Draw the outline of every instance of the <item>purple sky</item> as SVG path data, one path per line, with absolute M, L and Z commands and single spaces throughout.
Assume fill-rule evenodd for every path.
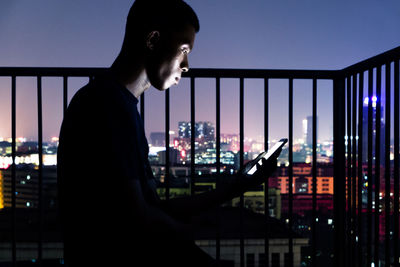
M 188 2 L 199 15 L 201 26 L 190 61 L 191 67 L 212 68 L 307 69 L 340 69 L 400 45 L 400 2 L 396 0 L 382 1 L 371 0 L 355 1 L 334 0 L 276 1 L 254 0 L 189 0 Z M 120 50 L 123 37 L 126 15 L 133 1 L 123 0 L 114 1 L 104 0 L 66 1 L 44 0 L 0 1 L 0 66 L 77 67 L 109 67 Z M 17 82 L 17 135 L 35 139 L 37 135 L 35 80 L 31 78 L 19 78 Z M 43 82 L 44 104 L 44 139 L 57 136 L 62 117 L 62 79 L 45 78 Z M 256 138 L 263 133 L 263 105 L 262 100 L 263 80 L 245 80 L 245 136 Z M 287 81 L 270 81 L 271 138 L 277 138 L 287 134 Z M 221 128 L 222 133 L 238 133 L 239 125 L 238 103 L 239 85 L 238 80 L 222 80 L 221 85 L 222 95 Z M 198 120 L 215 121 L 215 105 L 214 80 L 200 78 L 196 83 L 196 116 Z M 319 136 L 322 141 L 331 137 L 332 125 L 331 84 L 322 80 L 319 84 L 318 112 L 319 116 Z M 296 138 L 301 137 L 301 120 L 311 114 L 311 81 L 295 81 L 294 125 Z M 179 86 L 171 89 L 171 129 L 176 130 L 178 120 L 190 120 L 189 91 L 189 81 L 183 80 Z M 153 131 L 162 131 L 164 126 L 164 94 L 150 88 L 146 98 L 146 128 L 147 134 Z M 0 78 L 0 137 L 10 137 L 10 78 Z M 87 81 L 80 79 L 70 79 L 70 96 Z

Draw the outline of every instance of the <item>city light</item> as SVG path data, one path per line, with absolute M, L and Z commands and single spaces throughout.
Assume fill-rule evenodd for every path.
M 370 99 L 372 99 L 372 107 L 375 108 L 376 108 L 377 98 L 378 97 L 374 96 Z M 365 97 L 364 100 L 364 104 L 365 106 L 369 104 L 369 97 Z

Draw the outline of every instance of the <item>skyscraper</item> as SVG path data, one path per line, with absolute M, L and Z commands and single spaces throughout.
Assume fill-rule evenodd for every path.
M 196 122 L 195 125 L 195 138 L 203 138 L 206 140 L 212 140 L 216 137 L 214 136 L 215 130 L 213 124 L 210 122 Z M 191 122 L 186 122 L 182 121 L 178 123 L 179 127 L 179 138 L 191 138 Z
M 363 117 L 362 121 L 363 125 L 363 134 L 362 138 L 363 138 L 362 142 L 363 150 L 362 152 L 363 162 L 366 162 L 368 159 L 368 111 L 369 97 L 365 97 L 363 105 Z M 376 156 L 376 136 L 377 134 L 376 129 L 377 120 L 376 122 L 377 104 L 377 97 L 373 95 L 372 99 L 372 155 L 374 159 Z M 383 116 L 384 114 L 383 110 L 383 106 L 381 106 L 380 129 L 380 152 L 381 164 L 384 163 L 385 135 L 385 125 Z
M 313 116 L 307 116 L 306 119 L 303 120 L 303 138 L 306 145 L 311 147 L 313 142 L 313 135 L 312 137 L 313 131 Z M 317 125 L 316 129 L 318 129 L 318 116 L 317 119 Z

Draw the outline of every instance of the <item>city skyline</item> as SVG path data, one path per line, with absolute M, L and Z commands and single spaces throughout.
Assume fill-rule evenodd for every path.
M 194 49 L 190 57 L 190 67 L 197 68 L 299 69 L 340 69 L 395 47 L 400 43 L 400 37 L 394 33 L 400 26 L 400 17 L 396 11 L 400 9 L 400 5 L 396 0 L 378 4 L 374 1 L 363 1 L 361 6 L 356 2 L 335 1 L 335 3 L 323 3 L 313 0 L 301 4 L 295 1 L 269 3 L 261 1 L 248 2 L 237 1 L 200 1 L 188 0 L 199 16 L 201 26 Z M 127 12 L 133 0 L 120 1 L 116 4 L 105 1 L 87 1 L 78 5 L 68 2 L 57 2 L 42 0 L 34 2 L 22 1 L 0 2 L 0 30 L 3 36 L 0 51 L 0 66 L 65 67 L 109 67 L 121 48 Z M 17 136 L 25 136 L 33 140 L 37 136 L 36 87 L 35 78 L 17 78 Z M 43 78 L 44 140 L 58 135 L 62 119 L 62 78 Z M 245 79 L 245 135 L 254 138 L 263 134 L 263 111 L 263 80 Z M 277 139 L 282 136 L 287 136 L 288 128 L 287 116 L 288 80 L 270 80 L 270 139 Z M 221 133 L 239 133 L 239 79 L 221 79 Z M 196 79 L 196 121 L 203 120 L 215 121 L 215 81 L 211 79 Z M 320 124 L 318 136 L 321 140 L 330 139 L 332 135 L 332 83 L 318 80 L 318 114 Z M 312 81 L 294 80 L 294 138 L 301 136 L 301 120 L 311 114 L 311 101 Z M 171 99 L 171 127 L 179 120 L 188 120 L 190 116 L 190 80 L 182 79 L 181 84 L 170 89 Z M 160 131 L 164 126 L 164 94 L 151 89 L 146 92 L 146 133 Z M 11 136 L 11 78 L 0 77 L 0 136 Z M 68 101 L 73 96 L 76 90 L 87 83 L 87 79 L 69 78 Z

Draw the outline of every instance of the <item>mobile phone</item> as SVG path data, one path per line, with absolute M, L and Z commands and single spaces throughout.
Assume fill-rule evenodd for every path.
M 282 138 L 270 149 L 267 151 L 260 154 L 256 159 L 252 161 L 252 165 L 251 165 L 245 168 L 248 170 L 245 174 L 252 175 L 257 171 L 257 164 L 262 165 L 262 158 L 266 159 L 267 161 L 272 156 L 276 154 L 277 150 L 278 150 L 284 146 L 287 143 L 288 139 L 284 138 Z

